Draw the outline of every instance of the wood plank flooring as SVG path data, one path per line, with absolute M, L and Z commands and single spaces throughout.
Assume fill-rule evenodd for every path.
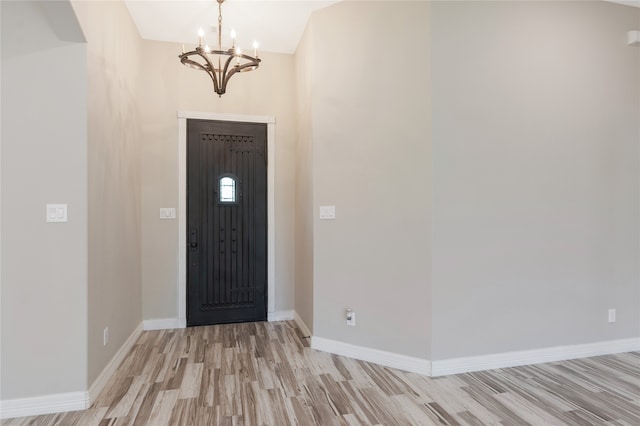
M 129 425 L 273 425 L 509 425 L 640 425 L 640 352 L 433 378 L 399 371 L 364 362 L 311 350 L 293 321 L 270 323 L 251 323 L 144 332 L 109 383 L 90 409 L 83 411 L 4 420 L 1 425 L 69 425 L 92 426 Z

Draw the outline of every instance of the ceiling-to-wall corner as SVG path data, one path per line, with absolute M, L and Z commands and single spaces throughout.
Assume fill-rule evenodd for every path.
M 640 0 L 604 0 L 604 1 L 612 3 L 614 3 L 627 6 L 631 6 L 635 7 L 640 8 Z
M 81 43 L 86 41 L 85 37 L 72 5 L 72 0 L 60 0 L 55 2 L 45 1 L 38 2 L 50 26 L 60 40 L 65 41 Z

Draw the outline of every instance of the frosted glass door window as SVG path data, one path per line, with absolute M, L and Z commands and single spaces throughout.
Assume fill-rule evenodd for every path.
M 236 203 L 236 181 L 232 177 L 226 176 L 221 178 L 220 177 L 219 190 L 219 199 L 220 203 Z

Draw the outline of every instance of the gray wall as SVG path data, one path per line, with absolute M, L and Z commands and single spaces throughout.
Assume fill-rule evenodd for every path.
M 177 110 L 276 116 L 276 311 L 296 309 L 316 336 L 432 360 L 636 337 L 640 335 L 640 164 L 640 52 L 626 45 L 626 31 L 640 28 L 640 10 L 599 2 L 344 2 L 313 15 L 296 56 L 267 54 L 259 72 L 234 77 L 224 98 L 214 96 L 206 77 L 177 63 L 178 44 L 141 41 L 121 2 L 74 2 L 89 44 L 68 42 L 77 32 L 64 30 L 78 23 L 67 11 L 44 9 L 32 2 L 2 2 L 1 187 L 1 399 L 8 399 L 86 390 L 141 319 L 176 318 L 177 221 L 159 221 L 158 208 L 177 206 Z M 69 204 L 68 224 L 44 224 L 45 203 Z M 336 221 L 319 221 L 319 205 L 337 205 Z M 380 62 L 379 50 L 404 54 L 401 61 Z M 356 309 L 358 326 L 345 326 L 344 308 Z M 52 27 L 46 19 L 59 13 L 70 21 Z M 606 323 L 607 308 L 618 308 L 618 322 Z M 102 329 L 111 327 L 111 344 L 102 347 Z
M 600 2 L 346 2 L 314 13 L 297 53 L 298 105 L 299 110 L 297 220 L 296 309 L 312 313 L 314 336 L 435 360 L 637 337 L 640 333 L 639 213 L 640 65 L 638 49 L 626 46 L 626 31 L 640 27 L 639 9 Z M 336 221 L 317 220 L 319 205 L 337 205 Z M 378 51 L 402 51 L 406 61 L 381 62 Z M 357 311 L 358 327 L 344 325 L 344 309 L 349 307 Z M 607 324 L 607 309 L 617 308 L 618 322 Z M 313 288 L 312 308 L 299 294 L 306 294 Z M 309 214 L 314 215 L 313 233 L 306 224 Z
M 433 360 L 602 341 L 640 336 L 639 209 L 640 50 L 626 45 L 626 31 L 640 28 L 640 9 L 601 2 L 434 2 L 431 8 L 433 137 Z M 617 308 L 618 323 L 607 324 L 607 308 Z
M 140 94 L 138 88 L 142 77 L 140 55 L 141 40 L 124 4 L 120 2 L 90 2 L 80 1 L 73 4 L 87 39 L 88 59 L 88 89 L 90 95 L 87 102 L 88 122 L 88 208 L 89 218 L 88 277 L 88 385 L 92 383 L 141 321 L 141 155 Z M 109 343 L 103 347 L 103 329 L 109 327 Z
M 314 336 L 421 358 L 428 358 L 430 338 L 430 240 L 431 234 L 430 133 L 428 111 L 428 2 L 368 2 L 342 2 L 312 15 L 312 41 L 308 46 L 312 67 L 309 97 L 311 104 L 312 153 L 313 193 L 313 326 Z M 337 219 L 319 221 L 318 214 L 319 205 L 336 205 Z M 357 327 L 346 326 L 344 312 L 347 307 L 356 311 Z
M 87 116 L 87 52 L 76 19 L 67 3 L 59 2 L 49 5 L 46 11 L 36 2 L 3 2 L 1 6 L 1 150 L 2 245 L 1 268 L 1 390 L 0 399 L 4 400 L 86 390 L 87 378 Z M 47 203 L 68 203 L 68 223 L 45 224 L 45 207 Z M 68 29 L 66 41 L 61 40 L 50 23 L 51 14 L 64 21 L 62 27 Z
M 261 53 L 263 61 L 259 70 L 234 76 L 229 83 L 228 92 L 220 98 L 213 92 L 212 83 L 205 74 L 183 66 L 176 57 L 182 48 L 179 44 L 143 41 L 145 70 L 163 70 L 147 73 L 140 86 L 142 142 L 142 215 L 143 257 L 142 263 L 143 319 L 177 318 L 177 272 L 178 247 L 177 242 L 178 220 L 159 220 L 159 207 L 177 207 L 178 201 L 178 127 L 177 114 L 178 110 L 217 113 L 268 116 L 275 116 L 275 210 L 276 290 L 275 311 L 293 310 L 294 304 L 293 284 L 294 266 L 294 137 L 296 116 L 293 81 L 293 55 Z

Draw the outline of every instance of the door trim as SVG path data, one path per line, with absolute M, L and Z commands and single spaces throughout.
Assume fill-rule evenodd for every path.
M 178 289 L 178 325 L 181 329 L 186 327 L 186 277 L 187 273 L 186 266 L 186 208 L 187 166 L 186 146 L 187 142 L 187 119 L 194 119 L 241 122 L 263 123 L 267 124 L 267 296 L 267 316 L 271 317 L 275 312 L 275 177 L 275 116 L 262 116 L 227 114 L 184 111 L 178 111 L 178 248 L 178 275 L 177 279 Z

